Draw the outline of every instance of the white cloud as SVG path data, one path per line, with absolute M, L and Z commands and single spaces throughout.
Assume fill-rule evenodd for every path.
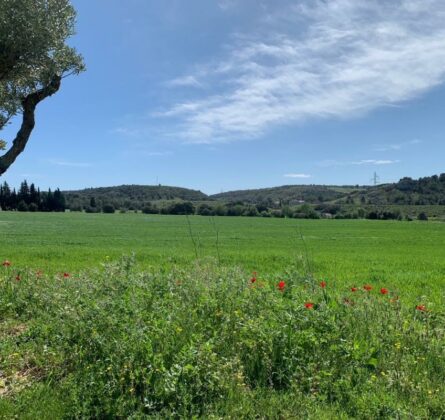
M 142 133 L 140 129 L 131 127 L 125 127 L 121 126 L 123 127 L 118 127 L 109 131 L 113 134 L 116 134 L 121 135 L 127 137 L 139 137 Z
M 156 116 L 172 117 L 177 125 L 175 134 L 190 142 L 207 143 L 257 137 L 275 126 L 297 123 L 312 118 L 350 118 L 380 107 L 396 104 L 416 97 L 445 81 L 445 4 L 444 0 L 396 0 L 389 2 L 378 2 L 366 0 L 313 0 L 289 7 L 279 15 L 270 18 L 264 34 L 238 36 L 227 49 L 230 53 L 215 63 L 203 65 L 201 74 L 206 74 L 215 90 L 206 96 L 173 105 Z
M 351 164 L 356 165 L 385 165 L 398 163 L 401 161 L 397 160 L 384 160 L 366 159 L 368 160 L 363 160 L 352 162 L 351 163 Z
M 177 78 L 176 78 L 167 82 L 166 83 L 167 86 L 172 87 L 200 87 L 202 86 L 195 76 L 189 75 L 181 77 Z
M 400 160 L 378 159 L 364 159 L 356 161 L 348 161 L 326 160 L 318 163 L 318 166 L 323 167 L 341 166 L 360 165 L 386 165 L 395 164 L 400 162 Z
M 92 167 L 92 163 L 77 162 L 73 162 L 62 160 L 53 159 L 49 159 L 48 161 L 49 163 L 57 166 L 70 167 L 79 168 L 83 168 Z
M 421 140 L 417 139 L 413 139 L 413 140 L 407 142 L 396 144 L 379 145 L 374 148 L 374 151 L 384 152 L 389 151 L 398 151 L 407 146 L 416 145 L 422 143 Z
M 290 174 L 285 174 L 284 177 L 291 178 L 297 178 L 304 179 L 311 178 L 312 176 L 308 174 L 300 173 L 288 173 Z

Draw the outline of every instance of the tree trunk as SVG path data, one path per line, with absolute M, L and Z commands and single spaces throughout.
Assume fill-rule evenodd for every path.
M 22 102 L 23 109 L 22 122 L 21 126 L 9 150 L 4 155 L 0 157 L 0 175 L 6 172 L 16 159 L 24 150 L 35 125 L 35 110 L 39 102 L 52 95 L 59 90 L 61 83 L 61 76 L 55 75 L 48 85 L 25 97 Z

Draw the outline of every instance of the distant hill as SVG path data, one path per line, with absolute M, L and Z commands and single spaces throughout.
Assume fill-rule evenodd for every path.
M 99 206 L 106 204 L 111 204 L 118 208 L 122 207 L 131 208 L 141 208 L 145 203 L 154 201 L 167 200 L 201 201 L 208 199 L 208 196 L 200 191 L 185 188 L 166 186 L 122 185 L 118 186 L 95 188 L 91 188 L 74 191 L 64 191 L 68 207 L 74 207 L 78 206 L 83 207 L 90 205 L 92 199 Z
M 273 205 L 279 204 L 288 205 L 297 205 L 303 203 L 313 204 L 333 201 L 345 198 L 350 194 L 365 193 L 369 187 L 349 186 L 331 186 L 309 185 L 284 185 L 286 186 L 258 189 L 232 191 L 209 196 L 210 198 L 223 201 L 234 202 L 241 202 L 253 204 L 260 204 L 258 203 Z
M 340 203 L 344 203 L 356 204 L 363 203 L 377 205 L 445 205 L 445 172 L 444 174 L 425 177 L 415 180 L 408 177 L 403 178 L 396 183 L 380 185 L 375 187 L 371 187 L 363 191 L 353 191 L 336 201 Z
M 159 202 L 186 201 L 195 202 L 195 206 L 202 202 L 227 203 L 228 207 L 240 202 L 247 205 L 258 205 L 262 208 L 280 208 L 284 206 L 298 206 L 302 204 L 319 205 L 353 205 L 358 207 L 368 205 L 384 206 L 389 205 L 407 205 L 411 206 L 432 205 L 445 205 L 445 173 L 415 180 L 405 177 L 396 183 L 380 185 L 372 187 L 362 186 L 288 185 L 270 188 L 232 191 L 208 196 L 200 191 L 177 187 L 161 186 L 125 185 L 112 187 L 92 188 L 75 191 L 67 191 L 63 192 L 66 198 L 67 207 L 73 209 L 87 209 L 93 205 L 100 209 L 104 204 L 111 204 L 117 209 L 136 209 L 140 210 L 150 203 L 158 203 L 162 209 L 166 204 Z

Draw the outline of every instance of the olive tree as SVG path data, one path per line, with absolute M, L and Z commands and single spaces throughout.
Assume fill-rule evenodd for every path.
M 73 35 L 76 13 L 68 0 L 0 0 L 0 131 L 15 117 L 21 118 L 21 126 L 10 145 L 4 140 L 0 140 L 0 176 L 10 167 L 25 148 L 35 124 L 35 110 L 39 103 L 59 90 L 63 78 L 73 74 L 77 74 L 84 70 L 83 58 L 74 49 L 66 44 L 66 40 Z

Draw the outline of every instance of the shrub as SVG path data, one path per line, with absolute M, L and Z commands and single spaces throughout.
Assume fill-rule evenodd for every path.
M 107 214 L 115 213 L 115 207 L 113 205 L 109 204 L 104 204 L 102 208 L 103 213 L 109 213 Z

